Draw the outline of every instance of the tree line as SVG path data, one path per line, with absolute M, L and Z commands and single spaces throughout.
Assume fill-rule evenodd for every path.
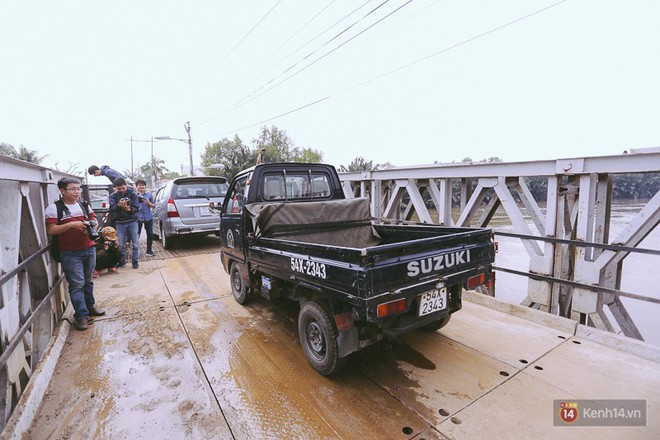
M 251 140 L 250 144 L 245 144 L 241 138 L 236 134 L 232 140 L 226 137 L 216 142 L 208 144 L 201 156 L 201 162 L 208 175 L 226 176 L 229 180 L 239 172 L 256 164 L 258 160 L 269 163 L 278 162 L 293 162 L 314 163 L 323 161 L 323 153 L 316 149 L 297 147 L 293 141 L 284 130 L 274 127 L 262 127 L 257 136 Z M 212 165 L 220 165 L 222 168 L 211 168 Z
M 247 144 L 237 134 L 231 139 L 226 137 L 214 143 L 208 143 L 200 156 L 202 167 L 206 175 L 223 176 L 230 179 L 240 171 L 256 164 L 258 160 L 264 162 L 296 162 L 311 163 L 323 161 L 323 153 L 317 149 L 297 146 L 287 132 L 274 126 L 265 127 Z M 612 197 L 616 199 L 645 199 L 653 197 L 660 189 L 660 173 L 614 174 Z M 181 175 L 167 168 L 163 159 L 153 156 L 149 162 L 133 170 L 122 170 L 125 175 L 134 180 L 158 181 L 173 179 Z M 40 155 L 37 150 L 32 150 L 22 145 L 18 148 L 6 143 L 0 143 L 0 154 L 33 163 L 40 164 L 49 155 Z M 381 165 L 358 155 L 351 163 L 337 167 L 340 172 L 368 171 L 391 168 L 397 166 L 387 162 Z M 547 178 L 542 176 L 526 177 L 527 184 L 536 201 L 545 201 L 547 196 Z M 80 175 L 85 173 L 86 165 L 81 171 L 79 163 L 63 165 L 56 161 L 54 168 L 67 174 Z M 501 158 L 495 156 L 475 161 L 468 157 L 462 158 L 461 163 L 496 163 L 503 162 Z

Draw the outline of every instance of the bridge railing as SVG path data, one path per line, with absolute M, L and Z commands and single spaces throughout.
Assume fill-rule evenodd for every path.
M 34 164 L 0 156 L 0 200 L 2 204 L 0 211 L 0 259 L 1 263 L 0 286 L 0 433 L 4 427 L 25 390 L 32 373 L 43 356 L 68 303 L 68 298 L 62 284 L 63 279 L 58 263 L 52 261 L 47 250 L 48 242 L 45 230 L 44 209 L 59 197 L 56 182 L 62 177 L 76 177 Z
M 660 222 L 660 191 L 656 192 L 616 237 L 610 238 L 613 177 L 618 174 L 657 173 L 660 169 L 660 153 L 649 153 L 509 163 L 455 163 L 343 173 L 340 177 L 347 197 L 370 197 L 372 216 L 378 219 L 395 219 L 458 226 L 488 227 L 498 209 L 504 212 L 529 257 L 529 267 L 527 273 L 499 267 L 498 270 L 528 276 L 526 297 L 521 304 L 577 320 L 582 323 L 642 340 L 642 335 L 621 300 L 622 296 L 658 303 L 656 297 L 621 291 L 623 261 Z M 541 180 L 547 191 L 546 200 L 535 200 L 528 184 L 531 179 Z

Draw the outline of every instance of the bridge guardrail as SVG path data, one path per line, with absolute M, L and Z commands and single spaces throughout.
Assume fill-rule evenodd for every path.
M 620 299 L 621 295 L 656 303 L 651 297 L 621 291 L 623 261 L 660 222 L 660 190 L 649 196 L 649 200 L 618 236 L 610 239 L 613 177 L 620 174 L 660 172 L 660 153 L 651 153 L 507 163 L 456 163 L 339 173 L 347 197 L 370 197 L 372 217 L 379 219 L 417 219 L 422 222 L 444 224 L 450 226 L 488 226 L 498 208 L 503 209 L 529 257 L 529 271 L 507 271 L 529 277 L 527 295 L 522 304 L 576 320 L 587 325 L 643 340 L 641 333 Z M 527 183 L 532 178 L 541 179 L 547 194 L 545 200 L 536 200 Z M 638 251 L 657 256 L 655 250 Z M 457 203 L 459 211 L 458 215 L 451 213 Z
M 3 208 L 0 212 L 0 260 L 1 264 L 0 291 L 0 433 L 6 424 L 24 392 L 32 374 L 45 352 L 69 302 L 64 286 L 59 264 L 51 260 L 48 250 L 48 240 L 46 235 L 44 213 L 45 207 L 59 197 L 56 182 L 63 177 L 79 177 L 4 156 L 0 156 L 0 199 L 3 203 Z

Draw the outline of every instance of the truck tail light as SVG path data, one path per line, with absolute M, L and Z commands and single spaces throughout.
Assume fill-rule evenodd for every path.
M 467 284 L 466 282 L 467 289 L 472 289 L 485 283 L 486 279 L 486 275 L 483 273 L 476 275 L 468 279 Z
M 492 271 L 490 275 L 490 279 L 485 283 L 485 287 L 489 289 L 491 289 L 495 287 L 495 283 L 496 279 L 495 275 L 495 271 Z
M 406 307 L 406 298 L 400 299 L 377 305 L 377 317 L 379 318 L 404 312 Z
M 344 312 L 346 313 L 335 314 L 335 320 L 336 326 L 338 331 L 346 330 L 354 326 L 352 316 L 350 312 Z
M 179 214 L 175 204 L 174 205 L 174 201 L 170 198 L 167 203 L 167 216 L 168 218 L 175 217 L 179 217 Z

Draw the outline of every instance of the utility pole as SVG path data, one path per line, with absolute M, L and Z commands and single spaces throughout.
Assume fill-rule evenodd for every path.
M 151 161 L 153 172 L 153 183 L 152 188 L 156 186 L 157 178 L 157 174 L 155 164 L 153 146 L 154 148 L 154 138 L 155 137 L 151 136 Z
M 152 136 L 150 140 L 148 139 L 134 139 L 132 135 L 127 141 L 131 140 L 130 141 L 131 149 L 131 167 L 130 174 L 134 173 L 133 151 L 133 143 L 136 142 L 151 142 L 151 162 L 153 167 L 153 157 L 154 157 L 153 153 L 153 149 L 154 141 L 158 139 Z M 155 170 L 154 173 L 155 175 Z
M 188 135 L 189 156 L 190 166 L 190 176 L 194 176 L 193 160 L 192 149 L 191 130 L 190 123 L 188 120 L 184 126 L 184 127 Z

